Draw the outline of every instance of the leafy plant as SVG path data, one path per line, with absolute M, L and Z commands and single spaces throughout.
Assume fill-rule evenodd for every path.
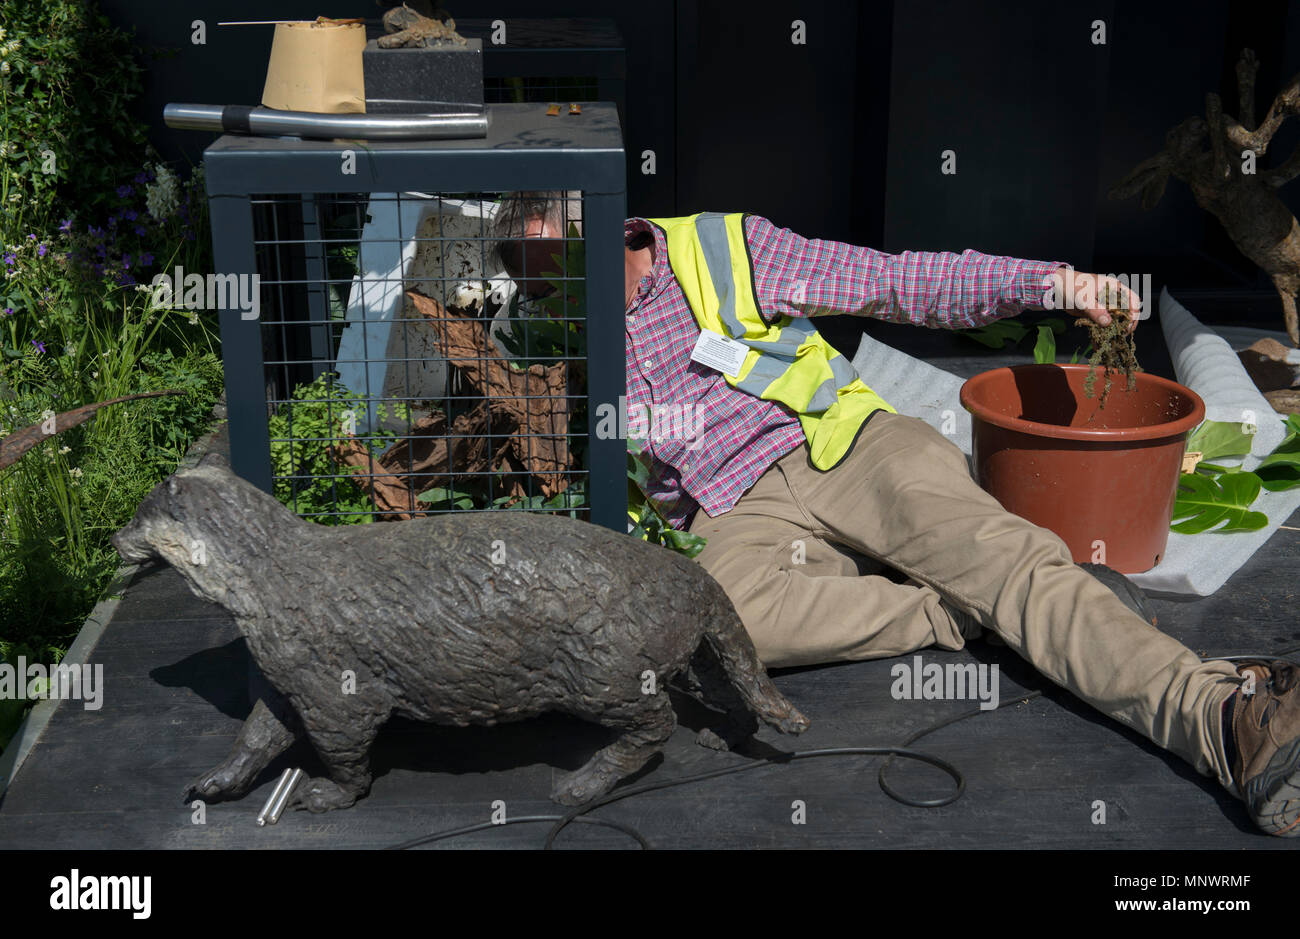
M 685 531 L 672 528 L 644 494 L 649 485 L 649 466 L 645 456 L 645 442 L 640 440 L 628 439 L 628 500 L 629 532 L 632 536 L 677 552 L 693 559 L 702 551 L 707 541 L 704 537 Z
M 1251 531 L 1265 527 L 1269 521 L 1264 514 L 1249 508 L 1260 494 L 1260 479 L 1252 473 L 1223 473 L 1216 478 L 1195 473 L 1182 474 L 1172 519 L 1171 530 L 1183 534 L 1195 534 L 1213 529 L 1220 533 Z
M 133 106 L 142 88 L 142 72 L 131 36 L 113 26 L 94 4 L 85 0 L 0 0 L 0 100 L 6 168 L 0 190 L 5 206 L 3 230 L 5 244 L 11 243 L 23 225 L 44 214 L 83 212 L 87 217 L 108 214 L 124 163 L 140 165 L 131 155 L 144 153 L 147 133 Z
M 1245 433 L 1240 422 L 1226 422 L 1206 420 L 1189 436 L 1186 447 L 1187 452 L 1200 452 L 1202 461 L 1232 456 L 1244 456 L 1250 452 L 1252 441 L 1252 435 Z M 1226 472 L 1230 469 L 1209 463 L 1203 462 L 1197 466 L 1219 472 Z
M 1250 509 L 1263 489 L 1277 491 L 1300 486 L 1300 416 L 1290 414 L 1284 422 L 1290 433 L 1253 471 L 1245 471 L 1238 465 L 1224 466 L 1206 460 L 1243 456 L 1250 452 L 1251 438 L 1237 422 L 1204 421 L 1189 438 L 1186 452 L 1200 452 L 1203 458 L 1192 473 L 1180 474 L 1171 530 L 1185 535 L 1209 531 L 1224 533 L 1258 530 L 1268 524 L 1267 515 Z
M 352 477 L 352 471 L 329 454 L 329 444 L 351 438 L 350 427 L 368 413 L 366 398 L 350 391 L 334 373 L 326 372 L 310 383 L 301 383 L 268 421 L 274 496 L 291 510 L 323 525 L 358 524 L 373 522 L 373 505 L 369 496 Z M 376 456 L 398 439 L 398 435 L 381 427 L 388 416 L 388 407 L 382 402 L 374 404 L 375 426 L 363 441 Z M 394 417 L 403 422 L 410 418 L 406 405 L 399 402 L 394 407 Z
M 1034 350 L 1035 364 L 1051 364 L 1055 362 L 1056 354 L 1056 346 L 1055 333 L 1049 325 L 1039 325 L 1037 329 L 1038 337 Z
M 556 254 L 550 256 L 560 271 L 543 271 L 542 276 L 551 289 L 546 296 L 535 301 L 547 316 L 543 317 L 520 316 L 518 294 L 513 298 L 507 321 L 509 325 L 498 333 L 503 346 L 512 357 L 521 360 L 518 364 L 522 369 L 533 363 L 552 364 L 562 360 L 586 359 L 585 323 L 587 315 L 585 291 L 585 253 L 575 225 L 571 223 L 566 248 L 567 261 Z
M 1015 319 L 1009 318 L 999 320 L 982 327 L 960 330 L 956 332 L 992 349 L 1001 350 L 1009 344 L 1015 346 L 1031 333 L 1031 328 Z M 1051 364 L 1056 361 L 1057 337 L 1065 332 L 1067 323 L 1060 317 L 1051 317 L 1042 320 L 1032 332 L 1036 338 L 1033 353 L 1036 364 Z M 1072 364 L 1080 359 L 1080 350 L 1076 349 L 1069 360 Z M 1090 346 L 1081 352 L 1085 355 L 1092 351 Z
M 1300 415 L 1292 414 L 1286 418 L 1285 424 L 1291 433 L 1257 466 L 1254 472 L 1261 480 L 1262 487 L 1272 491 L 1286 490 L 1300 485 Z

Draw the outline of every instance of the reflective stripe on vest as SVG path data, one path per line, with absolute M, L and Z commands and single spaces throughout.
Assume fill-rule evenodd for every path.
M 743 223 L 744 213 L 701 213 L 683 218 L 647 219 L 665 232 L 669 264 L 700 327 L 742 341 L 749 349 L 738 375 L 723 375 L 729 385 L 762 399 L 780 402 L 798 414 L 809 448 L 810 462 L 819 470 L 831 469 L 848 453 L 864 421 L 876 410 L 896 411 L 860 379 L 850 362 L 821 337 L 808 318 L 786 316 L 764 317 L 757 296 Z

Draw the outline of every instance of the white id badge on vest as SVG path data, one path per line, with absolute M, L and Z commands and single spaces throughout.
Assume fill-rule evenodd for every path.
M 749 349 L 745 344 L 726 336 L 707 330 L 702 330 L 691 354 L 690 359 L 734 377 L 739 373 Z

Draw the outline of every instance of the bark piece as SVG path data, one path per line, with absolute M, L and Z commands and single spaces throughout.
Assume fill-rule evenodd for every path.
M 1244 49 L 1236 68 L 1239 97 L 1239 120 L 1224 112 L 1219 95 L 1212 93 L 1205 96 L 1205 117 L 1192 116 L 1167 132 L 1164 150 L 1138 164 L 1108 194 L 1113 200 L 1141 194 L 1144 210 L 1158 204 L 1170 176 L 1187 183 L 1198 205 L 1216 217 L 1239 251 L 1268 274 L 1283 304 L 1285 327 L 1293 345 L 1300 346 L 1300 324 L 1297 317 L 1297 296 L 1300 292 L 1300 224 L 1276 191 L 1300 173 L 1300 146 L 1276 168 L 1257 167 L 1275 133 L 1287 118 L 1300 112 L 1300 73 L 1290 79 L 1274 99 L 1263 122 L 1255 124 L 1255 81 L 1259 63 L 1252 50 Z M 1250 160 L 1243 157 L 1244 151 L 1250 151 Z
M 1275 340 L 1266 338 L 1257 341 L 1246 349 L 1237 353 L 1246 371 L 1256 386 L 1263 392 L 1292 388 L 1300 374 L 1300 368 L 1286 362 L 1287 348 Z
M 44 421 L 27 426 L 0 439 L 0 469 L 6 468 L 47 437 L 55 435 L 90 420 L 99 409 L 116 403 L 154 397 L 185 394 L 183 390 L 171 389 L 130 395 L 82 406 L 56 415 L 54 434 L 46 434 L 43 428 Z
M 477 393 L 486 399 L 493 419 L 500 419 L 514 425 L 512 450 L 526 470 L 541 479 L 543 494 L 550 496 L 563 491 L 568 483 L 567 472 L 571 467 L 571 455 L 568 444 L 568 386 L 566 362 L 550 366 L 534 364 L 523 371 L 515 371 L 497 352 L 482 321 L 459 313 L 416 291 L 407 291 L 417 310 L 429 319 L 442 338 L 446 358 L 466 374 Z

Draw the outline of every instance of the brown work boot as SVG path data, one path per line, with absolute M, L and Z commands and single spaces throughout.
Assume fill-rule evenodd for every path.
M 1231 738 L 1229 750 L 1234 780 L 1253 820 L 1266 833 L 1286 837 L 1300 836 L 1300 667 L 1280 660 L 1252 660 L 1237 667 L 1245 682 L 1235 694 L 1230 722 Z

